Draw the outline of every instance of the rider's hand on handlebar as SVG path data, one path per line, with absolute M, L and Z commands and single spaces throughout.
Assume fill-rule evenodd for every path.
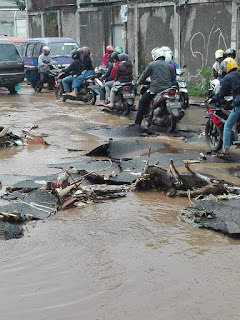
M 206 100 L 208 101 L 206 102 L 210 104 L 212 101 L 211 97 L 210 99 Z

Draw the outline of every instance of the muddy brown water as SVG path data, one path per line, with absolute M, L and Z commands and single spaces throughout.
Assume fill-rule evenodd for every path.
M 189 203 L 186 199 L 169 199 L 159 192 L 150 193 L 130 193 L 126 198 L 90 206 L 84 209 L 73 209 L 64 213 L 59 213 L 52 219 L 45 222 L 29 223 L 25 228 L 25 235 L 21 240 L 0 241 L 0 310 L 1 320 L 14 320 L 18 319 L 31 320 L 75 320 L 79 319 L 94 320 L 113 320 L 181 319 L 188 320 L 239 319 L 239 248 L 240 242 L 207 230 L 195 229 L 177 219 L 178 211 Z M 97 146 L 100 138 L 82 133 L 83 129 L 104 124 L 113 125 L 126 124 L 132 122 L 127 119 L 101 113 L 99 106 L 85 106 L 69 103 L 56 102 L 53 93 L 44 92 L 40 94 L 33 93 L 31 88 L 24 87 L 17 96 L 9 96 L 5 92 L 0 93 L 0 113 L 1 125 L 8 126 L 16 133 L 36 122 L 40 127 L 33 132 L 49 134 L 50 146 L 30 146 L 22 148 L 11 148 L 0 150 L 0 175 L 12 183 L 21 176 L 45 175 L 59 171 L 45 166 L 49 163 L 77 160 L 79 156 Z M 216 165 L 210 164 L 205 166 L 197 163 L 194 168 L 228 177 L 226 169 L 235 165 L 227 164 Z M 188 122 L 192 119 L 196 126 L 205 122 L 201 119 L 204 111 L 192 109 L 187 112 Z M 163 137 L 154 137 L 154 141 L 168 142 L 174 148 L 184 146 L 184 142 L 178 139 Z M 68 152 L 67 148 L 86 150 L 82 152 Z M 189 143 L 187 149 L 200 147 Z

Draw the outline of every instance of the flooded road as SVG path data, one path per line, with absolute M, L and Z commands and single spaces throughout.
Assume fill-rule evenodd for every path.
M 0 241 L 0 314 L 2 320 L 78 320 L 138 320 L 157 319 L 212 320 L 239 319 L 239 248 L 240 242 L 211 231 L 194 228 L 177 219 L 178 211 L 190 203 L 185 199 L 169 199 L 159 192 L 150 193 L 129 193 L 126 198 L 93 205 L 83 209 L 73 209 L 63 213 L 59 212 L 55 217 L 45 222 L 31 222 L 25 228 L 25 236 L 19 240 Z M 47 167 L 47 164 L 74 161 L 106 139 L 84 133 L 85 129 L 103 125 L 115 125 L 132 123 L 128 119 L 102 113 L 100 107 L 58 102 L 54 99 L 54 92 L 33 93 L 32 89 L 26 87 L 15 97 L 0 92 L 0 113 L 1 125 L 10 127 L 15 134 L 35 123 L 40 126 L 33 132 L 37 134 L 43 133 L 49 135 L 46 140 L 52 144 L 48 146 L 34 145 L 0 150 L 0 179 L 6 185 L 22 176 L 44 175 L 59 172 L 59 170 Z M 152 137 L 153 141 L 166 142 L 171 146 L 188 149 L 208 150 L 204 144 L 194 142 L 187 144 L 178 138 L 168 137 Z M 225 164 L 195 164 L 194 169 L 229 177 L 227 169 L 237 165 Z M 204 123 L 204 110 L 188 111 L 184 124 L 192 123 L 197 126 Z M 69 148 L 83 151 L 69 152 Z

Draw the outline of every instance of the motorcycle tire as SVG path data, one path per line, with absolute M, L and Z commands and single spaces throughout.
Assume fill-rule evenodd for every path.
M 54 89 L 55 95 L 57 100 L 60 100 L 62 96 L 63 92 L 63 90 L 57 87 L 54 87 Z
M 96 94 L 92 89 L 88 88 L 88 95 L 92 96 L 91 97 L 88 101 L 89 102 L 93 105 L 95 105 L 96 101 Z
M 15 86 L 10 86 L 12 87 L 8 87 L 9 93 L 12 95 L 16 94 L 17 92 L 15 88 Z
M 130 105 L 126 102 L 128 101 L 123 101 L 123 109 L 122 113 L 124 116 L 128 116 L 130 114 L 131 108 L 132 105 Z
M 209 119 L 206 124 L 205 131 L 205 135 L 206 141 L 211 151 L 217 151 L 221 150 L 223 143 L 221 135 L 218 128 L 216 126 L 212 121 L 213 120 Z
M 67 99 L 67 96 L 66 95 L 62 95 L 62 100 L 64 103 Z
M 180 99 L 180 103 L 183 109 L 185 109 L 189 107 L 189 97 L 187 93 L 180 93 L 180 97 L 179 97 Z
M 166 128 L 167 133 L 172 133 L 174 132 L 176 128 L 177 122 L 176 118 L 170 110 L 168 117 L 168 126 Z

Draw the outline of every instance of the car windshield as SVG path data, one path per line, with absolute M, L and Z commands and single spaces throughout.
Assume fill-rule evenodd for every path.
M 21 61 L 21 57 L 19 53 L 14 44 L 0 44 L 0 61 Z
M 78 48 L 78 45 L 75 43 L 50 43 L 48 44 L 51 49 L 51 57 L 66 56 L 70 56 L 70 52 L 74 49 Z

